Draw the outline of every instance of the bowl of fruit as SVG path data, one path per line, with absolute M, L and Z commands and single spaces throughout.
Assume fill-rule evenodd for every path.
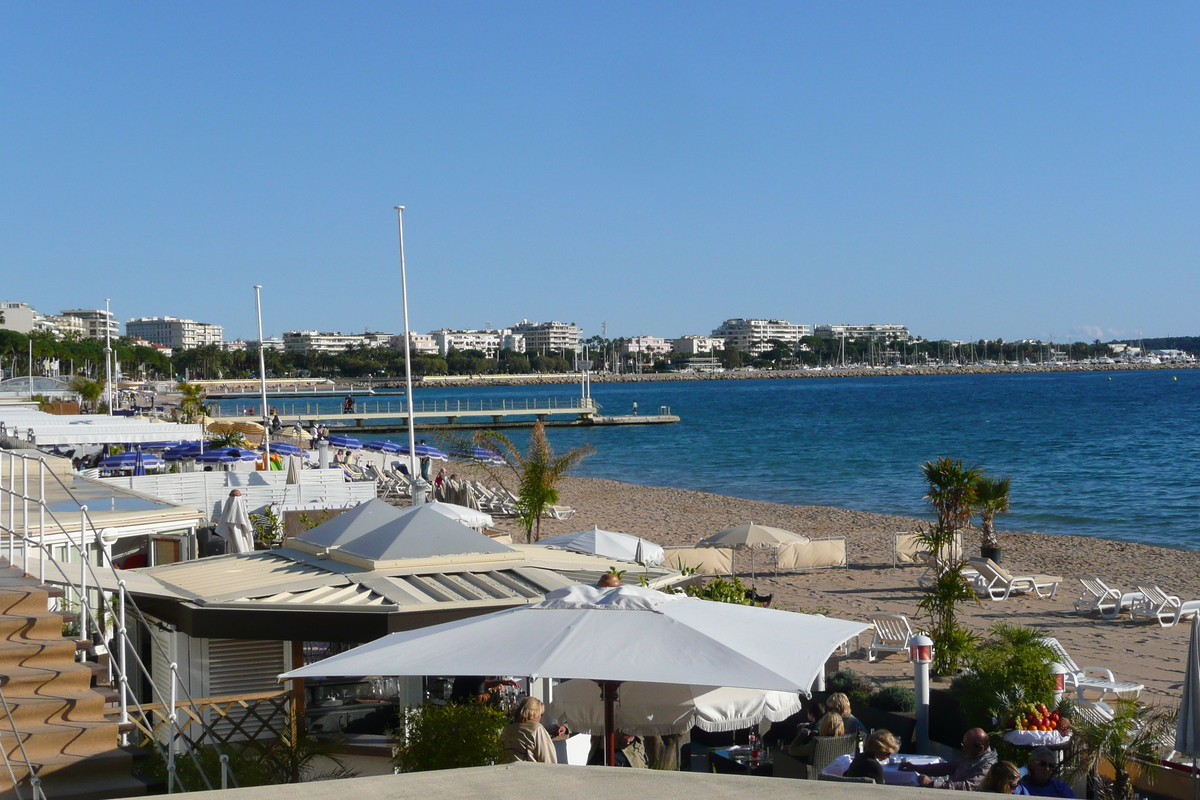
M 1007 729 L 1003 737 L 1008 742 L 1015 745 L 1034 746 L 1046 746 L 1060 744 L 1070 738 L 1071 728 L 1071 720 L 1056 711 L 1052 711 L 1044 704 L 1030 704 L 1007 710 L 1000 718 L 1005 724 Z

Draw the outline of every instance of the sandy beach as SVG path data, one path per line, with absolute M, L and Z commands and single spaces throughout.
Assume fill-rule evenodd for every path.
M 543 537 L 596 527 L 639 535 L 666 546 L 689 545 L 724 528 L 752 521 L 814 536 L 835 535 L 847 537 L 849 567 L 779 575 L 761 574 L 752 582 L 762 594 L 775 593 L 775 607 L 799 611 L 827 610 L 830 615 L 860 620 L 875 612 L 904 614 L 917 626 L 918 577 L 924 568 L 913 566 L 892 568 L 893 533 L 915 529 L 918 520 L 829 507 L 780 505 L 695 491 L 643 486 L 595 478 L 569 477 L 560 486 L 560 501 L 577 509 L 576 517 L 567 521 L 543 520 Z M 1056 597 L 1048 599 L 1026 596 L 964 605 L 962 620 L 980 634 L 999 621 L 1034 626 L 1059 639 L 1080 665 L 1111 668 L 1117 679 L 1145 683 L 1144 701 L 1177 706 L 1189 628 L 1186 623 L 1170 628 L 1121 619 L 1110 621 L 1076 615 L 1071 607 L 1081 588 L 1073 574 L 1088 572 L 1123 590 L 1132 590 L 1134 581 L 1151 581 L 1185 600 L 1200 599 L 1200 553 L 1082 537 L 1000 532 L 1004 565 L 1015 574 L 1026 572 L 1060 575 L 1065 579 Z M 899 654 L 871 663 L 856 654 L 842 663 L 881 682 L 911 681 L 911 665 Z M 964 545 L 968 555 L 979 553 L 978 535 L 968 534 Z M 748 559 L 737 558 L 742 580 L 749 584 Z M 517 534 L 519 527 L 512 520 L 498 520 L 498 525 Z

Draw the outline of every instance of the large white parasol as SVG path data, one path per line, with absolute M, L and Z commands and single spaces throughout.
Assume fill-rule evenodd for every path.
M 253 525 L 249 517 L 244 498 L 239 490 L 233 489 L 225 502 L 216 529 L 217 534 L 226 539 L 230 544 L 232 552 L 239 553 L 253 552 L 254 548 L 254 534 Z
M 666 558 L 664 549 L 659 545 L 629 534 L 607 531 L 594 526 L 594 529 L 559 535 L 543 539 L 537 544 L 548 547 L 556 547 L 573 551 L 593 554 L 656 566 L 662 564 Z
M 580 584 L 548 593 L 540 603 L 392 635 L 286 674 L 282 678 L 394 675 L 503 675 L 588 679 L 604 683 L 609 764 L 612 760 L 617 687 L 624 682 L 684 684 L 807 692 L 835 648 L 869 627 L 864 623 L 697 599 L 631 586 L 606 588 Z
M 1198 783 L 1197 763 L 1200 758 L 1200 615 L 1193 615 L 1191 622 L 1191 633 L 1186 657 L 1185 674 L 1182 690 L 1174 749 L 1181 754 L 1192 758 L 1193 800 L 1196 800 Z

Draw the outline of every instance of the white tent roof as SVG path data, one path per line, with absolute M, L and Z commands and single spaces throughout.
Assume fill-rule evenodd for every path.
M 401 511 L 400 515 L 409 515 L 424 507 L 431 509 L 470 528 L 480 529 L 494 526 L 494 519 L 487 513 L 456 504 L 437 501 L 433 501 L 420 506 L 415 506 Z
M 143 418 L 123 417 L 111 417 L 103 415 L 56 415 L 22 409 L 0 409 L 0 432 L 32 443 L 38 446 L 99 444 L 134 444 L 156 441 L 200 440 L 203 432 L 202 425 L 151 422 Z
M 603 530 L 596 527 L 590 530 L 575 532 L 542 539 L 538 544 L 549 547 L 556 547 L 579 552 L 596 554 L 628 561 L 658 565 L 663 563 L 666 557 L 664 549 L 659 545 L 629 534 Z

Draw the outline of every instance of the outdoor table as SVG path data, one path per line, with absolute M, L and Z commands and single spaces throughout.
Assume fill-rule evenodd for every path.
M 761 754 L 757 765 L 750 766 L 750 750 L 746 747 L 734 747 L 713 750 L 709 750 L 710 771 L 738 774 L 745 774 L 769 777 L 773 775 L 773 765 L 770 760 L 769 753 L 766 749 L 760 750 Z M 718 767 L 716 763 L 719 759 L 721 763 Z
M 916 765 L 926 765 L 944 763 L 944 759 L 934 756 L 912 755 L 894 755 L 883 763 L 885 784 L 889 785 L 912 786 L 918 785 L 918 773 L 899 769 L 900 764 L 905 762 Z M 823 774 L 840 776 L 848 769 L 853 759 L 852 755 L 841 755 L 823 770 Z

